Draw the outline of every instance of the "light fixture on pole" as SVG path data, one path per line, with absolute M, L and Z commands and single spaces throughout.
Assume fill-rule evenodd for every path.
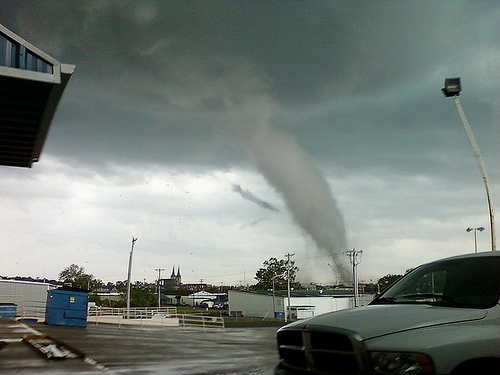
M 446 97 L 453 97 L 465 130 L 471 145 L 475 157 L 481 172 L 486 191 L 486 193 L 489 211 L 490 226 L 491 244 L 491 250 L 496 251 L 496 241 L 493 204 L 491 197 L 488 178 L 485 166 L 476 141 L 462 107 L 458 97 L 461 91 L 460 77 L 457 78 L 446 78 L 444 86 L 441 90 Z
M 477 253 L 477 236 L 476 232 L 479 231 L 481 232 L 485 230 L 485 228 L 483 227 L 473 228 L 469 227 L 465 230 L 468 232 L 474 231 L 474 245 L 475 253 Z
M 457 78 L 446 78 L 445 81 L 444 87 L 441 89 L 445 97 L 452 97 L 459 96 L 461 91 L 461 86 L 460 77 L 455 77 Z
M 161 285 L 160 287 L 161 279 L 161 271 L 162 271 L 166 270 L 162 268 L 159 268 L 154 270 L 158 271 L 158 281 L 157 285 L 158 297 L 158 307 L 160 310 L 161 306 Z

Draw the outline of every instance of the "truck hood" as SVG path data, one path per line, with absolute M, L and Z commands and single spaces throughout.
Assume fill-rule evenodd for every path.
M 356 332 L 365 340 L 380 336 L 414 329 L 466 321 L 478 320 L 483 319 L 486 315 L 486 311 L 482 309 L 453 308 L 436 306 L 408 304 L 409 305 L 375 305 L 343 310 L 331 313 L 320 315 L 303 321 L 299 321 L 295 323 L 298 327 L 306 325 L 318 325 L 341 328 Z

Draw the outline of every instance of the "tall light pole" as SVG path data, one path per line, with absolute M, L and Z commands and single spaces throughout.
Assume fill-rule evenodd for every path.
M 354 248 L 351 250 L 346 251 L 346 255 L 348 256 L 353 269 L 353 275 L 354 297 L 354 307 L 358 307 L 359 305 L 359 292 L 358 285 L 357 266 L 361 261 L 360 257 L 363 252 L 362 250 L 357 250 Z
M 272 298 L 273 314 L 273 318 L 276 318 L 275 298 L 275 279 L 282 275 L 274 275 L 276 276 L 272 277 Z
M 476 232 L 479 230 L 481 232 L 485 230 L 485 228 L 484 227 L 472 228 L 469 227 L 465 230 L 468 232 L 474 231 L 474 245 L 475 253 L 477 253 L 477 236 Z
M 160 286 L 161 280 L 161 271 L 162 271 L 166 270 L 162 268 L 159 268 L 154 270 L 158 271 L 158 281 L 157 285 L 158 297 L 158 307 L 160 310 L 161 306 L 161 290 Z
M 469 140 L 481 173 L 485 187 L 489 211 L 491 243 L 491 250 L 496 251 L 496 239 L 493 206 L 490 192 L 488 176 L 487 175 L 485 166 L 476 141 L 462 107 L 458 97 L 461 91 L 460 78 L 446 78 L 444 87 L 441 89 L 445 97 L 453 97 L 458 111 Z
M 292 321 L 291 308 L 291 284 L 290 280 L 291 276 L 290 273 L 291 265 L 290 258 L 296 254 L 292 254 L 288 253 L 285 255 L 287 258 L 286 264 L 287 266 L 287 287 L 288 295 L 287 322 L 288 322 Z
M 129 259 L 128 271 L 127 286 L 127 319 L 131 318 L 130 317 L 130 304 L 131 284 L 131 275 L 132 263 L 133 251 L 135 243 L 137 240 L 137 238 L 132 238 L 132 242 L 130 254 Z

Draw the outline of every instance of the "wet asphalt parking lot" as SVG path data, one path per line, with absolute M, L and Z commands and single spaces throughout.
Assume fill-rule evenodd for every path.
M 0 374 L 94 374 L 99 373 L 137 375 L 159 374 L 172 375 L 213 375 L 217 374 L 232 375 L 271 375 L 277 362 L 277 353 L 275 339 L 276 327 L 208 329 L 196 328 L 145 328 L 104 324 L 95 325 L 90 324 L 85 328 L 50 326 L 40 323 L 32 323 L 28 325 L 37 331 L 55 338 L 80 350 L 96 362 L 73 359 L 49 360 L 40 357 L 30 349 L 27 353 L 25 347 L 19 348 L 17 354 L 13 351 L 16 346 L 10 345 L 14 349 L 0 351 Z

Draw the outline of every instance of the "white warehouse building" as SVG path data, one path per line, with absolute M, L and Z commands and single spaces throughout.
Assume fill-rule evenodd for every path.
M 0 303 L 13 303 L 16 305 L 17 315 L 25 317 L 36 318 L 43 318 L 45 315 L 48 291 L 56 288 L 58 286 L 47 283 L 0 279 Z
M 229 290 L 229 313 L 233 316 L 247 316 L 267 318 L 284 318 L 288 307 L 288 296 L 287 291 L 275 291 L 273 296 L 273 291 L 243 291 Z M 320 290 L 295 290 L 291 292 L 290 303 L 292 315 L 292 319 L 301 319 L 329 312 L 350 308 L 354 306 L 354 299 L 352 291 Z M 361 306 L 367 304 L 373 299 L 373 295 L 369 294 L 360 294 L 359 299 Z

